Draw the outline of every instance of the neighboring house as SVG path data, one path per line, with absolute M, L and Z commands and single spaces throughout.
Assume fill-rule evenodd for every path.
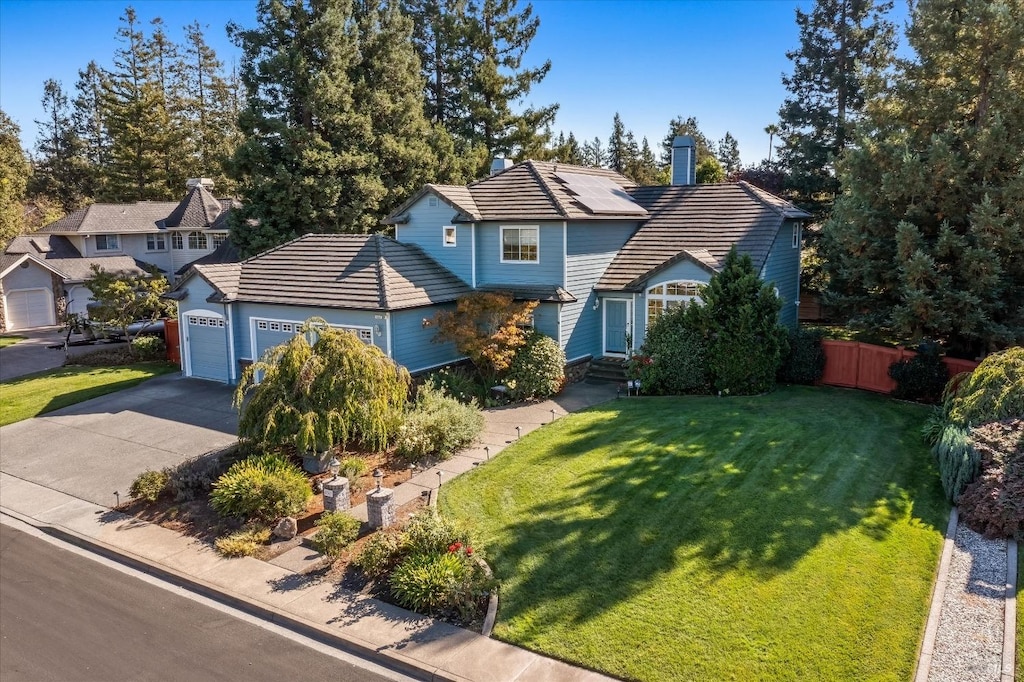
M 395 230 L 395 237 L 309 235 L 237 265 L 196 265 L 177 289 L 186 374 L 236 382 L 241 361 L 252 361 L 308 317 L 317 315 L 336 325 L 354 328 L 414 373 L 459 359 L 452 345 L 431 344 L 430 317 L 458 296 L 472 290 L 508 292 L 518 299 L 539 301 L 532 320 L 535 328 L 557 340 L 572 364 L 606 356 L 623 358 L 639 347 L 649 324 L 663 311 L 696 298 L 698 289 L 719 269 L 732 245 L 751 257 L 762 278 L 774 286 L 783 302 L 781 322 L 797 325 L 801 221 L 810 216 L 789 203 L 745 183 L 702 185 L 695 184 L 696 147 L 692 137 L 677 137 L 673 146 L 672 186 L 638 187 L 614 171 L 532 161 L 495 169 L 491 176 L 466 186 L 428 185 L 385 219 Z M 396 297 L 396 288 L 411 294 Z
M 81 283 L 92 275 L 92 266 L 119 273 L 143 273 L 145 268 L 155 267 L 173 281 L 178 270 L 185 270 L 194 261 L 220 254 L 225 257 L 228 232 L 227 220 L 234 200 L 216 198 L 211 194 L 212 182 L 205 179 L 189 179 L 185 197 L 179 202 L 138 202 L 130 204 L 93 204 L 71 213 L 31 234 L 15 238 L 0 258 L 0 328 L 10 331 L 60 323 L 66 313 L 85 314 L 92 295 Z

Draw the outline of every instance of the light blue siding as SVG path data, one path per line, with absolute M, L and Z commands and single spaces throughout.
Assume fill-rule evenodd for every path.
M 635 231 L 638 223 L 632 221 L 577 224 L 570 224 L 567 229 L 567 275 L 566 289 L 577 298 L 577 302 L 564 304 L 562 314 L 562 340 L 567 358 L 571 360 L 588 355 L 599 357 L 602 352 L 602 312 L 599 307 L 596 311 L 597 296 L 592 290 L 616 254 Z
M 395 361 L 404 366 L 411 372 L 416 372 L 462 359 L 453 343 L 434 343 L 433 339 L 437 332 L 436 324 L 424 327 L 423 321 L 432 319 L 440 310 L 454 310 L 454 304 L 392 312 L 393 356 Z
M 459 211 L 435 195 L 427 194 L 414 204 L 408 211 L 409 219 L 407 223 L 396 226 L 396 237 L 398 241 L 418 245 L 428 254 L 455 274 L 468 284 L 472 284 L 472 226 L 468 224 L 457 224 L 452 220 Z M 443 246 L 443 226 L 454 226 L 456 230 L 456 246 Z M 436 205 L 430 206 L 432 198 Z
M 791 328 L 796 328 L 798 321 L 799 280 L 800 272 L 800 247 L 792 247 L 794 221 L 788 220 L 783 223 L 762 269 L 762 279 L 778 288 L 782 304 L 780 312 L 780 323 Z
M 540 303 L 534 311 L 533 316 L 533 321 L 534 329 L 556 340 L 558 339 L 558 310 L 559 304 L 555 303 Z
M 527 284 L 564 285 L 564 260 L 563 227 L 561 222 L 510 222 L 500 223 L 481 223 L 477 225 L 476 243 L 477 271 L 477 284 Z M 501 263 L 501 227 L 530 227 L 539 225 L 539 262 Z
M 650 288 L 664 282 L 682 281 L 695 281 L 705 283 L 709 282 L 711 278 L 711 273 L 688 258 L 684 258 L 658 273 L 643 283 L 642 292 L 636 294 L 634 333 L 634 347 L 639 348 L 644 339 L 648 325 L 647 314 L 647 302 L 646 291 Z

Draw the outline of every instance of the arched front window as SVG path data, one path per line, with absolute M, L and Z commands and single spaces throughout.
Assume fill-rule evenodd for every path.
M 699 289 L 705 283 L 693 281 L 677 281 L 662 283 L 647 289 L 647 322 L 648 326 L 664 312 L 692 301 L 700 302 Z

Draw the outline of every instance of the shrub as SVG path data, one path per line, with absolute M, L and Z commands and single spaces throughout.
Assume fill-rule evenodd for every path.
M 1014 537 L 1020 540 L 1024 539 L 1024 419 L 1011 419 L 987 424 L 972 430 L 972 437 L 976 448 L 981 454 L 981 475 L 972 483 L 965 488 L 959 499 L 960 511 L 966 523 L 975 530 L 991 537 Z
M 417 460 L 429 455 L 436 455 L 442 458 L 450 457 L 456 451 L 471 444 L 482 431 L 484 423 L 483 415 L 475 406 L 464 404 L 428 385 L 419 388 L 415 405 L 407 415 L 404 424 L 400 427 L 397 442 L 397 455 L 411 461 Z
M 344 549 L 357 539 L 361 524 L 359 520 L 344 512 L 325 512 L 315 524 L 318 528 L 312 540 L 313 547 L 318 551 L 332 558 L 339 556 Z
M 222 516 L 239 517 L 248 519 L 271 520 L 279 517 L 295 515 L 303 510 L 312 494 L 308 479 L 298 468 L 279 455 L 267 454 L 252 457 L 234 464 L 214 485 L 210 495 L 211 506 Z
M 515 400 L 524 400 L 534 398 L 545 398 L 560 392 L 565 382 L 564 368 L 566 363 L 565 354 L 556 341 L 538 331 L 533 331 L 526 335 L 526 344 L 518 349 L 503 382 L 509 387 L 511 396 Z
M 784 356 L 778 375 L 780 381 L 792 384 L 813 384 L 822 378 L 825 365 L 826 358 L 822 345 L 824 334 L 823 330 L 798 328 L 789 332 L 789 338 L 788 351 Z
M 272 535 L 271 529 L 264 527 L 241 530 L 216 539 L 214 545 L 219 554 L 226 557 L 236 557 L 253 556 L 257 554 L 261 548 L 269 543 Z
M 438 330 L 433 340 L 438 343 L 453 342 L 459 353 L 468 357 L 487 382 L 507 371 L 517 349 L 526 343 L 523 325 L 528 323 L 533 311 L 538 305 L 537 301 L 515 302 L 510 294 L 486 292 L 475 292 L 458 298 L 455 311 L 447 310 L 439 312 L 434 319 Z
M 966 379 L 958 380 L 956 376 L 949 384 L 944 398 L 950 422 L 962 425 L 981 425 L 988 422 L 1024 415 L 1024 347 L 1014 347 L 988 356 Z
M 354 486 L 356 481 L 370 470 L 367 462 L 363 459 L 357 456 L 350 456 L 340 460 L 339 476 L 340 475 L 350 480 L 350 484 Z
M 700 329 L 700 316 L 695 305 L 670 309 L 661 315 L 651 324 L 641 348 L 641 354 L 631 361 L 628 370 L 632 378 L 639 379 L 646 394 L 671 394 L 706 393 L 710 391 L 711 379 L 706 366 L 707 343 Z
M 65 365 L 77 365 L 93 367 L 107 367 L 127 365 L 138 362 L 138 358 L 134 357 L 126 346 L 105 348 L 76 355 L 66 360 Z
M 927 403 L 938 403 L 949 378 L 948 370 L 941 358 L 938 345 L 933 342 L 922 342 L 916 356 L 895 362 L 889 367 L 888 375 L 898 383 L 893 392 L 893 397 Z
M 465 404 L 482 403 L 487 396 L 487 389 L 471 370 L 458 367 L 445 368 L 431 374 L 425 379 L 425 384 L 441 391 Z
M 166 346 L 163 340 L 154 336 L 138 336 L 131 340 L 130 344 L 132 353 L 140 360 L 146 361 L 164 359 L 166 356 Z
M 162 471 L 148 470 L 143 472 L 134 480 L 129 489 L 129 493 L 132 498 L 141 499 L 151 503 L 156 501 L 167 489 L 169 477 L 168 471 L 166 469 Z
M 401 561 L 392 573 L 389 582 L 392 593 L 400 605 L 429 614 L 454 606 L 461 586 L 466 579 L 467 569 L 465 559 L 456 553 L 445 552 L 440 554 L 414 554 Z
M 425 512 L 412 517 L 405 526 L 403 534 L 403 551 L 408 554 L 423 554 L 447 552 L 449 547 L 456 543 L 470 544 L 466 532 L 454 521 L 439 514 L 436 510 L 431 508 Z
M 373 578 L 377 578 L 388 573 L 393 569 L 401 555 L 404 535 L 401 531 L 391 530 L 381 530 L 374 534 L 366 541 L 361 552 L 354 562 L 364 573 Z
M 945 414 L 941 407 L 936 406 L 929 415 L 921 430 L 921 434 L 923 439 L 927 445 L 933 446 L 937 443 L 948 423 L 945 417 Z
M 176 502 L 188 501 L 204 496 L 211 490 L 213 485 L 227 470 L 231 463 L 231 457 L 221 453 L 212 453 L 188 460 L 165 470 L 168 474 L 167 489 Z
M 969 433 L 965 428 L 954 425 L 946 425 L 933 449 L 933 453 L 937 458 L 942 486 L 950 503 L 956 504 L 966 486 L 976 478 L 979 468 L 979 455 L 972 446 Z

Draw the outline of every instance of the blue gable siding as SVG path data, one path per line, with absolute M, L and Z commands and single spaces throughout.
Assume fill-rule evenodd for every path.
M 538 284 L 563 285 L 564 248 L 563 237 L 563 226 L 561 222 L 508 222 L 477 223 L 476 235 L 477 284 Z M 539 263 L 501 263 L 501 226 L 510 227 L 525 227 L 540 226 Z
M 472 224 L 456 224 L 453 219 L 458 211 L 453 207 L 432 193 L 429 193 L 412 205 L 408 211 L 409 219 L 407 223 L 396 226 L 396 239 L 402 242 L 419 245 L 430 256 L 450 270 L 468 284 L 472 284 Z M 443 243 L 443 226 L 454 226 L 456 230 L 456 245 L 445 247 Z M 431 206 L 431 199 L 437 205 Z
M 795 330 L 798 323 L 798 312 L 800 265 L 800 241 L 795 249 L 792 244 L 795 221 L 787 219 L 781 226 L 760 274 L 763 280 L 773 284 L 778 290 L 783 303 L 779 314 L 780 323 Z
M 617 253 L 637 228 L 637 223 L 632 221 L 572 224 L 567 226 L 566 289 L 577 298 L 577 302 L 565 304 L 562 311 L 562 340 L 567 358 L 571 360 L 588 355 L 599 357 L 602 352 L 602 309 L 594 309 L 598 299 L 593 288 Z
M 435 324 L 424 328 L 422 320 L 433 318 L 439 310 L 454 310 L 454 304 L 398 311 L 391 314 L 393 359 L 411 372 L 416 372 L 456 361 L 461 359 L 453 343 L 433 343 L 432 340 L 437 331 Z
M 686 257 L 658 273 L 643 283 L 643 291 L 636 295 L 634 330 L 634 344 L 637 349 L 643 342 L 648 324 L 646 290 L 663 282 L 680 281 L 695 281 L 705 283 L 709 282 L 712 274 Z

